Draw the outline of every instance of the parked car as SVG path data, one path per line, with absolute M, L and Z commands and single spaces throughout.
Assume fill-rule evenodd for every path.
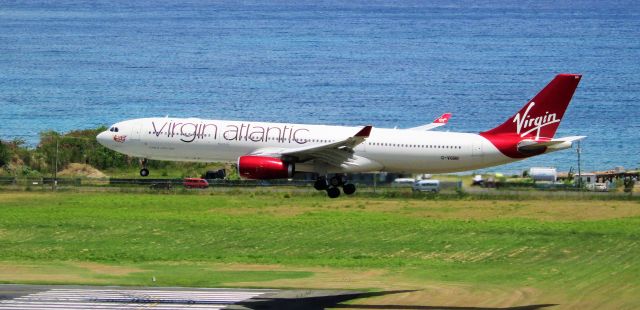
M 478 175 L 480 174 L 476 175 L 475 175 L 472 180 L 472 186 L 482 186 L 484 182 L 482 175 Z
M 440 181 L 438 180 L 419 180 L 421 181 L 416 181 L 412 186 L 412 190 L 415 192 L 430 192 L 435 193 L 439 192 L 440 188 Z
M 590 183 L 585 186 L 587 190 L 591 191 L 602 192 L 608 192 L 609 188 L 608 190 L 607 184 L 603 183 Z
M 210 180 L 217 179 L 224 179 L 226 176 L 226 170 L 224 169 L 220 169 L 216 171 L 208 171 L 201 177 L 204 179 Z
M 208 187 L 209 183 L 205 179 L 199 178 L 185 178 L 183 182 L 184 187 L 187 188 L 198 188 L 203 189 Z

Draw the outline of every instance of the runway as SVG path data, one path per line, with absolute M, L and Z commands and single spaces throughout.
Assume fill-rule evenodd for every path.
M 278 289 L 237 289 L 213 288 L 134 287 L 61 285 L 32 285 L 0 284 L 0 310 L 9 309 L 13 310 L 20 309 L 30 310 L 35 309 L 97 309 L 101 310 L 114 309 L 159 309 L 163 310 L 172 309 L 199 309 L 260 310 L 322 310 L 328 308 L 339 307 L 344 302 L 355 299 L 407 292 L 409 291 L 369 292 L 349 290 Z M 395 309 L 383 307 L 376 306 L 380 309 Z
M 230 289 L 201 289 L 171 288 L 138 288 L 132 289 L 120 287 L 58 287 L 14 285 L 2 285 L 0 289 L 0 297 L 9 299 L 0 301 L 0 309 L 159 309 L 163 310 L 176 309 L 224 309 L 231 305 L 270 293 L 276 290 Z

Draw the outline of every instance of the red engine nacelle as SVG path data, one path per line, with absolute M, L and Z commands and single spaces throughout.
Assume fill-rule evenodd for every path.
M 238 171 L 241 177 L 252 179 L 280 179 L 289 178 L 293 176 L 295 169 L 294 163 L 290 163 L 284 162 L 279 158 L 259 156 L 248 156 L 239 156 L 238 163 Z

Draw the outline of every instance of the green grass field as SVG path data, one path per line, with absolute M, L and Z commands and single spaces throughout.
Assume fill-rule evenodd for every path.
M 331 201 L 320 195 L 292 195 L 246 192 L 200 194 L 54 193 L 0 192 L 0 283 L 71 283 L 145 285 L 284 287 L 377 289 L 416 289 L 420 291 L 396 297 L 381 297 L 379 302 L 477 307 L 508 306 L 535 303 L 557 303 L 559 308 L 640 308 L 640 202 L 636 200 L 475 200 L 471 197 L 440 199 L 350 197 Z

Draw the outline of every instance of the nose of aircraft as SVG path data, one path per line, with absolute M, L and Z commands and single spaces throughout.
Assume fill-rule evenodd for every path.
M 107 131 L 103 131 L 97 135 L 96 140 L 102 145 L 106 147 L 110 147 L 111 146 L 110 142 L 112 139 L 111 133 Z

